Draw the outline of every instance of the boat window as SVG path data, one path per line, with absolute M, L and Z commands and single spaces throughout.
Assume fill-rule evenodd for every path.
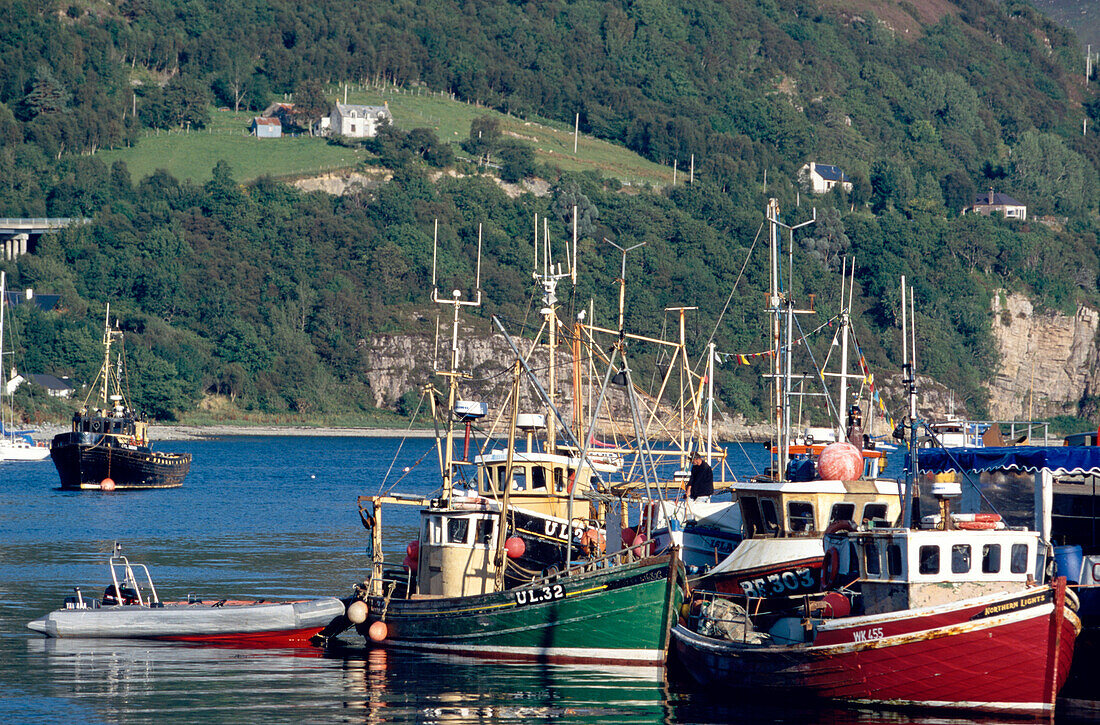
M 764 533 L 769 534 L 778 534 L 780 529 L 776 506 L 774 501 L 770 499 L 760 499 L 761 514 L 763 518 L 764 528 Z
M 987 544 L 983 546 L 982 561 L 982 572 L 989 574 L 999 573 L 1001 566 L 1001 548 L 999 544 Z
M 431 544 L 438 545 L 442 543 L 442 525 L 440 517 L 431 517 L 428 522 L 429 534 L 429 540 Z
M 749 539 L 756 535 L 760 535 L 764 533 L 765 529 L 762 516 L 757 498 L 753 496 L 739 496 L 738 501 L 744 524 L 745 534 Z
M 874 520 L 881 520 L 885 521 L 887 516 L 887 505 L 883 503 L 868 503 L 863 508 L 863 521 Z
M 855 504 L 851 503 L 834 503 L 831 510 L 829 520 L 829 524 L 840 521 L 854 521 Z
M 555 467 L 553 471 L 554 492 L 565 492 L 563 468 L 559 467 Z
M 531 481 L 532 488 L 545 489 L 546 487 L 546 472 L 544 468 L 540 466 L 536 466 L 531 469 Z
M 934 545 L 926 545 L 919 548 L 919 573 L 923 575 L 934 575 L 939 573 L 940 569 L 940 556 L 939 547 Z
M 971 566 L 971 546 L 968 544 L 956 544 L 952 546 L 951 559 L 951 563 L 952 573 L 959 574 L 969 573 Z
M 1011 553 L 1010 569 L 1012 573 L 1017 574 L 1025 573 L 1028 568 L 1028 548 L 1027 544 L 1012 544 Z
M 487 546 L 491 544 L 495 521 L 488 519 L 479 519 L 477 523 L 475 534 L 475 544 L 485 545 Z
M 892 543 L 887 545 L 887 556 L 888 574 L 892 577 L 896 577 L 902 575 L 902 549 L 900 545 L 896 543 Z
M 881 572 L 881 564 L 879 551 L 876 542 L 871 541 L 864 544 L 864 553 L 866 564 L 866 571 L 869 576 L 878 576 Z
M 447 539 L 448 543 L 466 544 L 469 530 L 469 519 L 465 518 L 450 518 L 447 522 Z
M 792 501 L 788 503 L 788 512 L 789 530 L 792 532 L 808 532 L 815 530 L 814 513 L 813 503 Z
M 513 465 L 511 487 L 511 491 L 521 491 L 526 489 L 526 470 L 524 466 L 517 465 Z M 505 483 L 505 475 L 507 471 L 507 466 L 505 465 L 500 467 L 499 472 L 499 481 L 501 486 L 500 490 L 503 490 Z

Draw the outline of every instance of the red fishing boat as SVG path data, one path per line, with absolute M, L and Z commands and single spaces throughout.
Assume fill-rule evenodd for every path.
M 802 609 L 751 617 L 752 606 L 714 598 L 697 603 L 690 618 L 673 629 L 677 656 L 696 680 L 756 691 L 791 691 L 820 698 L 882 705 L 951 708 L 1038 715 L 1052 713 L 1056 694 L 1067 677 L 1080 622 L 1069 603 L 1063 578 L 1050 585 L 1035 585 L 1038 540 L 1034 532 L 985 530 L 924 531 L 891 529 L 839 534 L 829 538 L 825 579 L 844 580 L 851 566 L 858 570 L 859 593 L 833 591 Z

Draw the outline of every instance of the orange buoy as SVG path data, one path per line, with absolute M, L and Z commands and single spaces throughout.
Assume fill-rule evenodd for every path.
M 100 486 L 101 491 L 111 491 L 115 490 L 115 482 L 110 477 L 106 477 L 101 481 Z
M 369 626 L 368 635 L 371 640 L 375 642 L 382 642 L 388 635 L 388 627 L 386 623 L 382 621 L 376 621 Z
M 508 538 L 505 543 L 505 550 L 509 558 L 516 559 L 522 557 L 526 550 L 526 544 L 522 538 L 513 536 Z

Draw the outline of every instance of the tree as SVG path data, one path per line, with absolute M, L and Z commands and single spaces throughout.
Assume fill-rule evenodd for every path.
M 292 115 L 296 124 L 308 129 L 312 136 L 314 123 L 329 111 L 329 103 L 324 93 L 324 89 L 320 81 L 313 79 L 308 79 L 301 82 L 296 88 L 294 94 L 294 104 Z
M 572 228 L 574 216 L 574 207 L 576 208 L 578 233 L 583 236 L 591 236 L 595 231 L 595 222 L 599 217 L 599 211 L 589 198 L 581 192 L 578 183 L 571 181 L 567 181 L 558 186 L 552 193 L 554 199 L 552 209 L 558 219 L 568 227 Z
M 57 113 L 63 112 L 67 107 L 71 99 L 71 95 L 55 77 L 48 66 L 42 64 L 37 67 L 31 88 L 23 100 L 23 105 L 26 110 L 28 120 L 42 114 Z
M 491 116 L 481 116 L 472 120 L 468 137 L 462 144 L 463 149 L 482 158 L 486 163 L 498 146 L 501 136 L 499 120 Z
M 517 183 L 523 179 L 534 174 L 535 169 L 534 154 L 529 145 L 514 141 L 502 145 L 499 152 L 501 163 L 500 177 L 504 182 Z
M 964 209 L 972 205 L 975 197 L 975 185 L 967 173 L 959 168 L 947 174 L 942 183 L 942 188 L 944 203 L 949 212 L 957 215 Z

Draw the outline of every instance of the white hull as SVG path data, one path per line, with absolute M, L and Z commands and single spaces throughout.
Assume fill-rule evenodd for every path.
M 162 607 L 131 605 L 104 606 L 92 609 L 60 609 L 28 623 L 28 627 L 49 637 L 64 638 L 133 638 L 199 640 L 251 635 L 262 639 L 265 633 L 283 633 L 322 628 L 345 611 L 343 602 L 332 597 L 300 602 L 226 604 L 222 606 L 211 604 L 166 604 Z
M 4 439 L 0 441 L 0 461 L 42 461 L 49 457 L 50 453 L 49 448 L 44 446 L 33 446 L 19 440 Z

